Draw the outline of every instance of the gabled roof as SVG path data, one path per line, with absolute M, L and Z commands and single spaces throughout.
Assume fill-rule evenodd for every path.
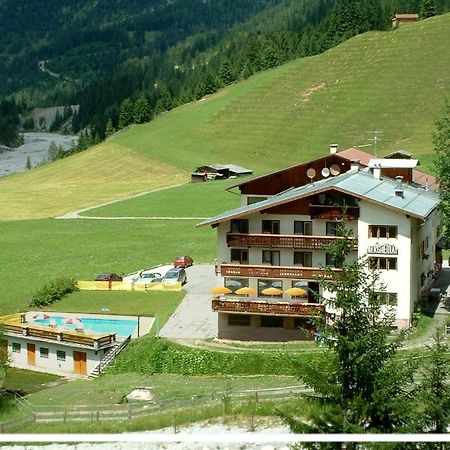
M 352 148 L 347 149 L 336 153 L 339 155 L 350 160 L 355 159 L 359 159 L 362 165 L 368 166 L 369 162 L 373 157 L 373 155 L 358 149 Z M 437 179 L 433 175 L 429 174 L 413 169 L 412 174 L 412 181 L 423 186 L 428 186 L 435 190 L 439 189 Z
M 426 218 L 438 205 L 438 196 L 435 192 L 408 185 L 403 185 L 403 197 L 395 195 L 396 186 L 395 180 L 374 178 L 372 174 L 365 171 L 355 171 L 322 180 L 281 193 L 261 202 L 241 207 L 215 216 L 198 224 L 197 227 L 208 225 L 215 225 L 232 219 L 244 217 L 257 212 L 263 212 L 269 208 L 287 203 L 332 189 L 346 193 L 390 209 L 421 219 Z
M 418 19 L 419 17 L 419 15 L 415 13 L 396 13 L 394 19 Z

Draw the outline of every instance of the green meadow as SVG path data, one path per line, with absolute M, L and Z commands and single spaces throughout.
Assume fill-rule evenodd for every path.
M 400 149 L 409 150 L 420 158 L 433 152 L 432 135 L 435 121 L 442 113 L 450 87 L 450 62 L 447 43 L 450 39 L 450 13 L 391 31 L 364 33 L 320 55 L 296 60 L 288 64 L 256 75 L 247 80 L 228 87 L 215 94 L 161 115 L 150 123 L 136 126 L 83 153 L 24 173 L 0 179 L 0 220 L 8 220 L 53 217 L 73 210 L 188 181 L 189 172 L 201 165 L 212 163 L 234 163 L 252 169 L 256 175 L 304 161 L 327 153 L 330 143 L 338 143 L 341 148 L 364 145 L 365 150 L 375 152 L 370 145 L 375 131 L 379 131 L 378 154 Z M 424 170 L 430 170 L 430 158 L 425 158 Z
M 422 170 L 431 170 L 434 123 L 440 116 L 450 89 L 450 61 L 447 44 L 450 40 L 450 13 L 389 32 L 373 32 L 358 36 L 321 55 L 300 59 L 228 87 L 213 95 L 163 114 L 150 123 L 136 126 L 85 152 L 23 173 L 0 178 L 0 315 L 26 310 L 30 296 L 45 284 L 60 276 L 91 280 L 100 272 L 130 273 L 140 269 L 171 262 L 176 254 L 186 253 L 192 256 L 196 263 L 211 263 L 216 256 L 215 229 L 194 227 L 201 219 L 239 206 L 238 190 L 226 191 L 242 179 L 188 185 L 189 172 L 198 166 L 213 163 L 234 163 L 251 169 L 258 175 L 326 154 L 330 143 L 338 143 L 341 148 L 370 144 L 375 130 L 380 131 L 379 154 L 401 149 L 411 151 L 422 160 Z M 150 383 L 163 398 L 204 389 L 221 390 L 228 380 L 223 377 L 151 377 L 140 358 L 144 349 L 150 359 L 153 344 L 162 353 L 165 343 L 148 336 L 130 345 L 118 358 L 115 372 L 92 382 L 78 381 L 33 394 L 33 401 L 47 403 L 56 398 L 73 398 L 83 391 L 83 400 L 115 401 L 137 384 Z M 76 292 L 51 307 L 56 311 L 97 312 L 106 306 L 113 313 L 158 316 L 162 325 L 182 299 L 182 293 L 152 292 Z M 280 376 L 249 380 L 249 385 L 267 386 L 291 383 L 287 370 Z M 55 219 L 58 215 L 89 207 L 93 208 L 82 215 L 106 219 Z M 264 364 L 264 345 L 246 363 Z M 170 351 L 181 356 L 183 347 L 171 344 Z M 185 220 L 155 220 L 150 217 L 181 217 Z M 235 377 L 236 386 L 244 386 L 248 378 Z M 134 373 L 126 373 L 128 363 L 137 367 Z M 210 360 L 200 351 L 193 353 L 206 362 Z M 266 347 L 267 351 L 276 354 L 276 348 Z M 118 221 L 106 217 L 126 217 Z M 374 148 L 369 146 L 363 150 L 374 152 Z M 105 206 L 99 205 L 118 200 Z

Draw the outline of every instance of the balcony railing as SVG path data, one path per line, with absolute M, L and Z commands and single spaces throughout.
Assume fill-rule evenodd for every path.
M 62 342 L 68 342 L 83 345 L 90 346 L 96 349 L 99 349 L 106 346 L 109 346 L 116 341 L 116 334 L 114 333 L 103 334 L 95 337 L 83 332 L 78 332 L 53 330 L 49 327 L 29 324 L 25 323 L 7 323 L 3 323 L 3 331 L 6 333 L 10 333 L 33 337 L 40 338 Z
M 324 305 L 316 304 L 294 304 L 279 302 L 256 301 L 242 300 L 232 300 L 212 299 L 212 308 L 214 311 L 225 312 L 252 313 L 273 315 L 310 317 L 314 316 L 318 316 L 325 311 Z
M 328 278 L 332 278 L 332 274 L 327 274 L 323 268 L 313 267 L 278 266 L 262 265 L 230 264 L 225 264 L 223 263 L 216 266 L 216 273 L 221 274 L 222 277 L 236 277 L 259 278 L 276 278 L 299 279 L 306 279 L 313 280 L 319 276 Z M 340 272 L 341 269 L 332 268 L 332 272 Z
M 359 217 L 359 207 L 355 206 L 349 206 L 343 207 L 328 205 L 309 205 L 309 212 L 311 219 L 321 219 L 332 220 L 336 219 L 357 220 Z
M 344 239 L 343 237 L 333 236 L 319 236 L 297 235 L 256 234 L 234 233 L 228 233 L 226 239 L 227 245 L 230 247 L 251 247 L 291 249 L 323 250 L 333 242 L 338 239 Z M 357 238 L 354 237 L 346 238 L 351 241 L 352 245 L 351 250 L 358 250 L 358 243 Z

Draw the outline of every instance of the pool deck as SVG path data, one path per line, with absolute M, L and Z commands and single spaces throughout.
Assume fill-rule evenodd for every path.
M 27 312 L 25 315 L 25 320 L 31 324 L 34 324 L 34 316 L 39 315 L 46 314 L 50 316 L 57 316 L 65 318 L 63 319 L 74 318 L 85 318 L 111 320 L 132 320 L 139 319 L 139 326 L 135 330 L 131 337 L 133 339 L 143 336 L 149 333 L 154 321 L 154 317 L 140 316 L 117 315 L 107 314 L 72 313 L 33 310 Z M 96 333 L 101 335 L 114 334 L 105 332 L 103 333 Z

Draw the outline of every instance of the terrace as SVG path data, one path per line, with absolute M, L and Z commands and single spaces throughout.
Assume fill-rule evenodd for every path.
M 42 325 L 34 323 L 26 322 L 25 318 L 25 314 L 19 313 L 0 318 L 0 322 L 3 327 L 4 334 L 14 334 L 26 337 L 34 337 L 39 339 L 43 339 L 60 342 L 64 342 L 86 346 L 96 349 L 100 349 L 111 346 L 116 340 L 116 333 L 93 334 L 82 331 L 73 331 L 65 329 L 63 330 L 47 325 Z
M 331 278 L 333 273 L 341 272 L 341 269 L 333 268 L 331 269 L 332 273 L 326 273 L 322 267 L 307 267 L 285 266 L 258 265 L 238 264 L 230 264 L 222 263 L 216 265 L 216 273 L 224 277 L 271 278 L 294 279 L 315 280 L 318 276 Z
M 344 239 L 343 237 L 337 236 L 323 236 L 301 235 L 260 234 L 234 233 L 229 232 L 226 237 L 227 247 L 255 247 L 268 248 L 321 250 L 325 249 L 333 242 L 338 239 Z M 352 242 L 351 250 L 358 250 L 358 240 L 354 237 L 346 238 Z
M 263 314 L 285 316 L 307 317 L 318 316 L 325 311 L 325 306 L 320 304 L 304 303 L 293 303 L 261 300 L 237 299 L 222 299 L 216 298 L 212 300 L 212 310 L 220 312 L 242 313 L 257 314 Z

